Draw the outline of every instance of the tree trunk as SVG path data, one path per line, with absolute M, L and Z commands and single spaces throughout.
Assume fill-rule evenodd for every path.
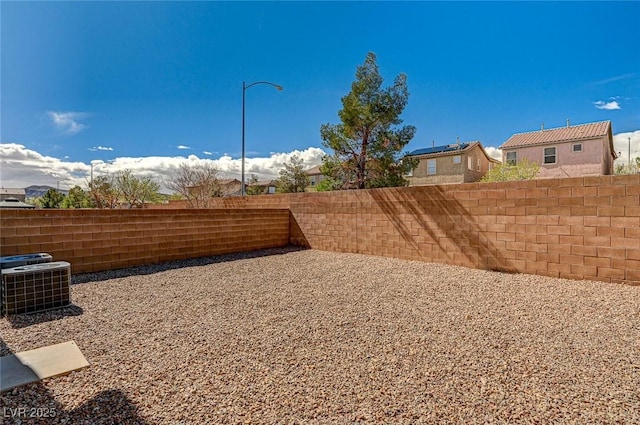
M 363 132 L 362 146 L 361 153 L 358 163 L 357 170 L 357 189 L 365 189 L 365 174 L 367 153 L 368 141 L 368 132 L 366 128 Z

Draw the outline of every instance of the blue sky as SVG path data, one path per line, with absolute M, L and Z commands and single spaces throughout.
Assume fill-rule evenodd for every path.
M 1 2 L 1 178 L 3 187 L 58 183 L 65 187 L 85 180 L 92 160 L 96 171 L 107 172 L 127 168 L 162 178 L 184 160 L 214 160 L 227 177 L 240 177 L 242 82 L 269 81 L 285 86 L 282 92 L 263 84 L 247 89 L 246 132 L 248 171 L 270 179 L 293 153 L 299 153 L 311 167 L 321 158 L 320 124 L 336 123 L 341 97 L 348 93 L 356 68 L 370 51 L 375 52 L 386 86 L 401 72 L 407 73 L 410 99 L 402 118 L 418 130 L 407 150 L 462 141 L 479 140 L 487 147 L 498 147 L 513 133 L 563 126 L 568 118 L 574 124 L 611 119 L 618 144 L 632 136 L 632 156 L 640 153 L 640 59 L 639 2 L 317 2 Z

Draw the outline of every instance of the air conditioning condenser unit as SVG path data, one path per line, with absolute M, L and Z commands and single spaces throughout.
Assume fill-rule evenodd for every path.
M 71 275 L 69 262 L 61 261 L 26 265 L 1 270 L 2 281 L 0 289 L 1 293 L 1 315 L 12 315 L 26 313 L 33 313 L 67 306 L 71 304 L 70 285 Z
M 33 254 L 16 255 L 10 256 L 0 257 L 0 269 L 12 268 L 26 265 L 43 263 L 52 262 L 52 256 L 47 253 L 35 253 Z

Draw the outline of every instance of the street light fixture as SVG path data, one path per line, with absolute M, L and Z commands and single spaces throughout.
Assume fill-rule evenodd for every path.
M 245 90 L 255 85 L 262 84 L 270 85 L 280 91 L 284 88 L 281 86 L 270 82 L 264 81 L 259 81 L 247 85 L 243 80 L 242 87 L 242 151 L 241 174 L 241 194 L 243 197 L 246 196 L 245 180 Z

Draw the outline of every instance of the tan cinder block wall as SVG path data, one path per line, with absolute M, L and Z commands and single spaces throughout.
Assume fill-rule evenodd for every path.
M 73 273 L 97 271 L 176 260 L 283 246 L 289 244 L 289 213 L 287 209 L 242 209 L 77 210 L 0 210 L 0 256 L 42 252 L 50 253 L 55 260 L 71 262 Z
M 293 244 L 329 251 L 361 253 L 495 270 L 571 278 L 640 284 L 640 175 L 535 180 L 519 182 L 454 184 L 450 185 L 239 197 L 216 200 L 218 209 L 96 210 L 68 210 L 0 211 L 0 255 L 48 251 L 57 259 L 72 262 L 73 272 L 101 270 L 140 264 Z
M 640 283 L 640 175 L 533 180 L 521 182 L 495 183 L 478 183 L 302 194 L 290 198 L 291 222 L 298 230 L 296 243 L 324 250 L 361 253 L 495 270 L 611 282 Z
M 290 194 L 271 194 L 269 195 L 255 195 L 243 197 L 239 196 L 235 196 L 218 198 L 212 198 L 209 202 L 209 208 L 265 208 L 269 209 L 273 208 L 280 209 L 289 207 Z M 169 204 L 150 206 L 155 209 L 191 208 L 187 200 L 180 200 L 178 201 L 170 201 Z

